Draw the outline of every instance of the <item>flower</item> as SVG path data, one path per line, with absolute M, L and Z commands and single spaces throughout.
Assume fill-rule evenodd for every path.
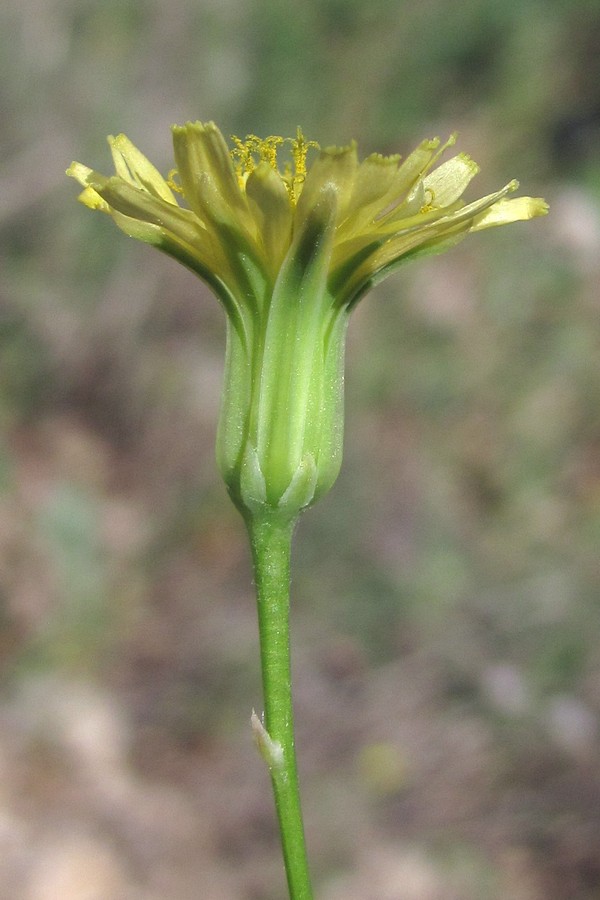
M 341 464 L 344 331 L 351 308 L 374 285 L 407 260 L 445 250 L 472 232 L 545 214 L 548 205 L 540 198 L 507 198 L 519 185 L 514 180 L 498 191 L 466 205 L 460 198 L 479 169 L 470 157 L 461 153 L 438 165 L 439 158 L 455 141 L 425 140 L 405 158 L 373 154 L 359 163 L 356 144 L 321 149 L 298 130 L 295 138 L 232 138 L 231 150 L 215 124 L 198 122 L 172 128 L 176 168 L 165 179 L 124 135 L 108 138 L 117 174 L 108 178 L 75 161 L 66 172 L 83 184 L 82 203 L 109 214 L 122 231 L 177 258 L 210 285 L 228 315 L 227 360 L 217 448 L 218 462 L 232 497 L 245 515 L 275 514 L 293 517 L 332 486 Z M 280 168 L 279 158 L 287 147 L 290 160 Z M 318 154 L 309 167 L 307 160 L 312 149 Z

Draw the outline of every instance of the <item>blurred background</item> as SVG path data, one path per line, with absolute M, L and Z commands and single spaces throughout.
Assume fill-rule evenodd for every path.
M 420 139 L 459 130 L 459 146 L 483 167 L 468 196 L 473 200 L 518 176 L 522 193 L 547 197 L 550 217 L 471 237 L 448 255 L 413 264 L 372 293 L 355 312 L 348 341 L 346 458 L 337 486 L 301 523 L 295 547 L 293 627 L 298 737 L 308 837 L 318 900 L 590 900 L 600 897 L 600 13 L 597 0 L 307 0 L 4 0 L 0 12 L 0 339 L 0 900 L 282 900 L 284 889 L 268 779 L 250 738 L 249 711 L 261 703 L 253 590 L 244 528 L 215 470 L 214 443 L 224 351 L 224 322 L 219 306 L 195 277 L 76 203 L 77 187 L 62 174 L 73 158 L 109 173 L 108 133 L 125 132 L 165 174 L 171 168 L 170 123 L 214 119 L 226 134 L 294 134 L 297 124 L 322 145 L 358 139 L 360 152 L 408 153 Z

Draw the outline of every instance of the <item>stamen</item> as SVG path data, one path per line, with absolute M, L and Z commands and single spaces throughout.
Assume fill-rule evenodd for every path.
M 292 155 L 294 166 L 294 177 L 303 179 L 306 175 L 306 157 L 310 148 L 320 149 L 319 143 L 312 141 L 306 141 L 299 125 L 297 128 L 297 134 L 295 139 L 285 139 L 292 145 Z
M 434 208 L 435 192 L 430 188 L 425 189 L 425 201 L 423 205 L 420 209 L 420 213 L 423 214 L 429 212 L 431 212 Z
M 291 144 L 294 170 L 293 175 L 290 177 L 289 173 L 286 181 L 292 202 L 297 202 L 307 173 L 306 160 L 309 149 L 313 148 L 320 149 L 320 145 L 314 141 L 306 141 L 299 125 L 295 139 L 289 138 L 285 141 Z
M 279 136 L 272 135 L 263 140 L 257 139 L 258 143 L 257 149 L 262 160 L 266 161 L 275 169 L 277 169 L 277 147 L 283 143 L 284 139 Z
M 183 187 L 174 179 L 179 177 L 178 168 L 174 168 L 169 171 L 166 181 L 169 188 L 173 191 L 181 195 L 184 195 Z
M 232 134 L 233 149 L 230 151 L 240 188 L 244 188 L 247 178 L 259 162 L 266 161 L 273 169 L 279 173 L 288 191 L 292 203 L 296 202 L 300 194 L 302 185 L 306 177 L 307 171 L 306 159 L 308 152 L 311 148 L 320 149 L 318 143 L 313 141 L 306 141 L 300 127 L 298 127 L 296 138 L 285 138 L 275 135 L 271 135 L 264 139 L 252 134 L 246 136 L 243 140 Z M 279 170 L 277 154 L 279 147 L 283 144 L 291 144 L 292 163 L 286 161 L 283 172 Z
M 238 137 L 232 134 L 231 139 L 235 146 L 230 152 L 241 189 L 243 188 L 248 175 L 255 167 L 254 160 L 252 154 L 252 142 L 258 139 L 253 136 L 248 136 L 244 142 Z

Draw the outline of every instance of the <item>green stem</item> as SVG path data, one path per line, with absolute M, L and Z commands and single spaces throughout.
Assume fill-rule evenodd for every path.
M 290 900 L 312 900 L 299 791 L 295 749 L 291 683 L 289 628 L 290 561 L 292 537 L 295 521 L 288 521 L 272 515 L 247 520 L 253 556 L 257 597 L 264 704 L 264 724 L 253 715 L 253 725 L 259 748 L 269 767 L 278 819 Z

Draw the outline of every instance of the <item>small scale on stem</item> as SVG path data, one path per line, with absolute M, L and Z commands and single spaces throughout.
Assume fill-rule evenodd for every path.
M 284 756 L 283 749 L 279 743 L 272 740 L 255 710 L 253 710 L 250 721 L 256 744 L 261 755 L 267 764 L 270 770 L 283 768 L 284 763 Z

